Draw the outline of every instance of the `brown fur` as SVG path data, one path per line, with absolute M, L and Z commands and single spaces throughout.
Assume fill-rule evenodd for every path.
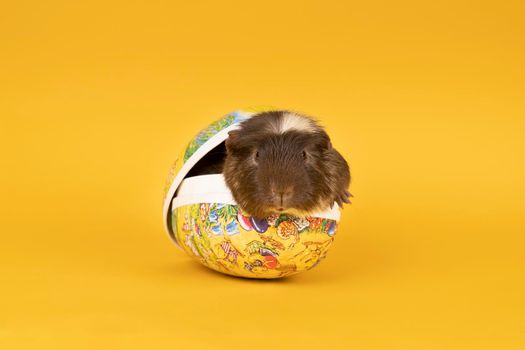
M 226 182 L 236 201 L 246 212 L 257 217 L 263 217 L 279 211 L 283 207 L 287 213 L 306 214 L 316 210 L 323 210 L 337 202 L 341 207 L 344 202 L 349 203 L 347 190 L 350 182 L 350 172 L 347 162 L 332 146 L 329 137 L 322 127 L 312 118 L 306 117 L 312 127 L 307 130 L 288 129 L 279 133 L 279 126 L 288 111 L 272 111 L 258 114 L 242 122 L 239 129 L 230 132 L 226 144 L 226 155 L 223 171 Z

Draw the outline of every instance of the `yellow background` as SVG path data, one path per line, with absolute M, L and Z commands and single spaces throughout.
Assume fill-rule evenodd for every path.
M 0 144 L 1 150 L 0 349 L 236 349 L 523 349 L 525 345 L 524 225 L 525 33 L 523 1 L 249 1 L 21 1 L 3 2 L 0 14 Z M 193 134 L 214 119 L 238 107 L 269 104 L 302 111 L 319 117 L 352 167 L 354 204 L 344 210 L 340 231 L 327 259 L 317 269 L 285 280 L 269 282 L 234 279 L 207 270 L 176 249 L 163 231 L 161 213 L 163 181 L 175 156 Z

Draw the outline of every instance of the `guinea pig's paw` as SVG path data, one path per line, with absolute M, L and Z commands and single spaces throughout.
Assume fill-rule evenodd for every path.
M 340 193 L 335 196 L 334 201 L 335 202 L 337 203 L 340 208 L 343 208 L 343 203 L 346 203 L 351 204 L 350 197 L 354 197 L 353 196 L 349 191 L 345 190 L 344 189 L 343 193 Z M 330 207 L 333 207 L 333 203 L 332 206 Z

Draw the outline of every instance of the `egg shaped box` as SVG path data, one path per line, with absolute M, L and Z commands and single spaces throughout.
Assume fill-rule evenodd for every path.
M 304 217 L 299 217 L 282 213 L 263 218 L 255 218 L 244 212 L 236 203 L 221 174 L 191 176 L 191 172 L 205 156 L 212 156 L 211 151 L 224 145 L 229 131 L 237 128 L 239 123 L 257 113 L 277 109 L 269 107 L 239 110 L 228 114 L 212 123 L 193 138 L 177 159 L 170 170 L 166 184 L 163 211 L 164 224 L 167 232 L 173 241 L 189 255 L 195 258 L 204 265 L 214 270 L 231 275 L 250 278 L 278 278 L 310 269 L 318 264 L 325 256 L 334 239 L 340 217 L 340 211 L 336 203 L 333 208 Z

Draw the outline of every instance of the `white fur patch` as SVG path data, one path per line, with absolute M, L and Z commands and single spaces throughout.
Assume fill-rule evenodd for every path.
M 306 132 L 315 132 L 315 126 L 310 119 L 291 113 L 287 113 L 282 117 L 281 122 L 279 126 L 279 133 L 283 133 L 290 130 L 294 130 Z

